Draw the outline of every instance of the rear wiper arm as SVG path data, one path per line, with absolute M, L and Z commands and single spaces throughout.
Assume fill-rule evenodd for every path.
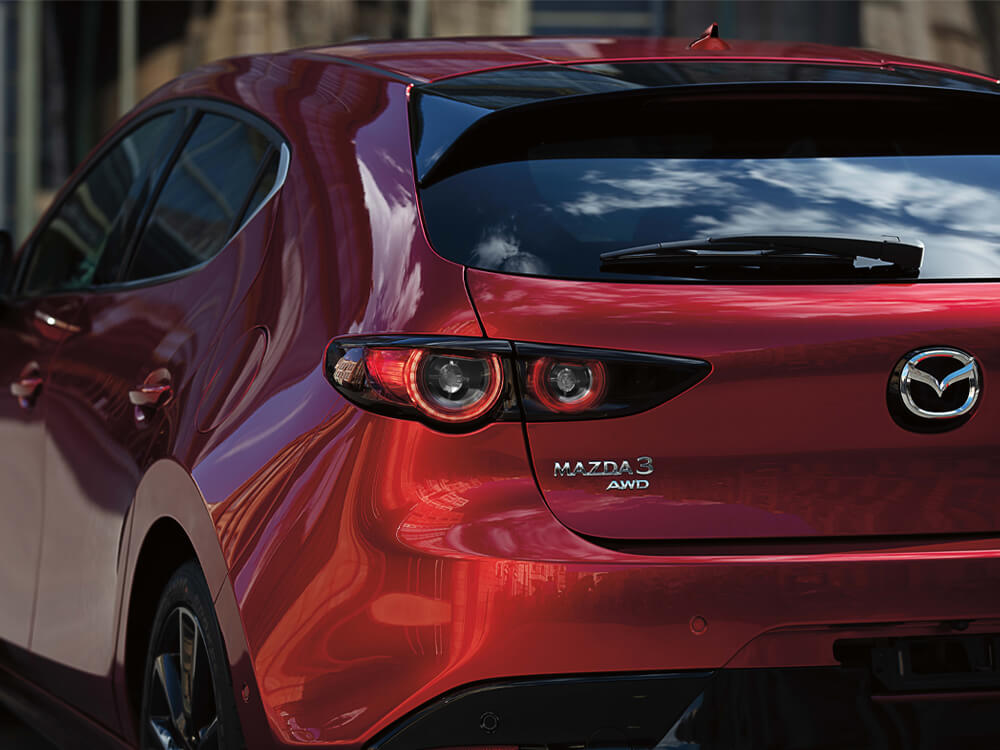
M 925 248 L 922 242 L 905 242 L 894 236 L 874 237 L 818 234 L 814 235 L 780 234 L 740 234 L 644 245 L 602 253 L 599 258 L 604 266 L 617 266 L 663 264 L 690 265 L 744 263 L 767 263 L 771 260 L 789 264 L 827 259 L 849 259 L 868 258 L 888 263 L 907 273 L 919 272 Z

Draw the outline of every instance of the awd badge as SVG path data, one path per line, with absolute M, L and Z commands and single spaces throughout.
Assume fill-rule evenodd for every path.
M 632 461 L 628 459 L 620 460 L 554 461 L 553 477 L 602 477 L 643 476 L 653 474 L 653 462 L 651 457 L 643 456 Z M 650 485 L 649 479 L 613 479 L 607 486 L 605 490 L 631 490 L 648 489 Z

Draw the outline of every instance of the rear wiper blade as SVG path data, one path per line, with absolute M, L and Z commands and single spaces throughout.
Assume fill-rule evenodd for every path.
M 783 265 L 827 263 L 841 259 L 849 261 L 865 258 L 891 264 L 906 273 L 918 273 L 923 260 L 924 246 L 922 242 L 906 242 L 895 236 L 874 237 L 824 234 L 807 235 L 806 234 L 740 234 L 644 245 L 602 253 L 600 257 L 603 266 L 682 265 Z

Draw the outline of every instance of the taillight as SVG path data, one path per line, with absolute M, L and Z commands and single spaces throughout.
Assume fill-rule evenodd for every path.
M 326 378 L 351 402 L 375 412 L 406 419 L 417 419 L 441 430 L 460 431 L 474 429 L 490 421 L 544 421 L 603 418 L 638 413 L 672 398 L 706 377 L 712 367 L 705 361 L 678 357 L 467 338 L 407 337 L 376 337 L 335 339 L 328 347 L 325 364 Z
M 511 352 L 510 344 L 474 339 L 446 339 L 422 337 L 371 337 L 333 340 L 328 348 L 326 358 L 326 376 L 339 392 L 356 404 L 375 412 L 401 418 L 417 419 L 440 429 L 455 431 L 473 429 L 488 421 L 520 419 L 508 359 L 500 356 Z
M 605 418 L 630 415 L 652 408 L 680 394 L 706 377 L 711 370 L 711 364 L 702 360 L 671 356 L 586 348 L 562 347 L 530 343 L 514 343 L 513 347 L 522 407 L 527 421 L 552 421 Z

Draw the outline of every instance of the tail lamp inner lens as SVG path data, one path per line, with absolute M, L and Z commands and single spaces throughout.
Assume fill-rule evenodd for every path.
M 486 414 L 496 403 L 502 388 L 502 369 L 499 357 L 494 354 L 477 357 L 433 353 L 427 350 L 415 349 L 409 356 L 405 370 L 405 380 L 407 392 L 411 400 L 422 412 L 435 419 L 447 422 L 464 422 L 474 420 Z
M 598 361 L 575 362 L 556 359 L 542 356 L 531 364 L 528 379 L 528 384 L 533 396 L 542 404 L 553 411 L 563 413 L 572 413 L 588 410 L 599 404 L 605 394 L 607 378 L 604 364 Z
M 382 397 L 398 403 L 405 404 L 410 401 L 406 385 L 405 374 L 407 364 L 411 354 L 411 350 L 365 348 L 364 353 L 364 361 L 370 384 Z
M 500 356 L 492 352 L 442 353 L 431 348 L 409 347 L 384 347 L 363 344 L 355 346 L 336 347 L 327 363 L 327 376 L 340 392 L 356 403 L 384 413 L 402 417 L 422 416 L 431 421 L 456 425 L 472 423 L 491 412 L 500 400 L 504 389 L 504 368 Z

